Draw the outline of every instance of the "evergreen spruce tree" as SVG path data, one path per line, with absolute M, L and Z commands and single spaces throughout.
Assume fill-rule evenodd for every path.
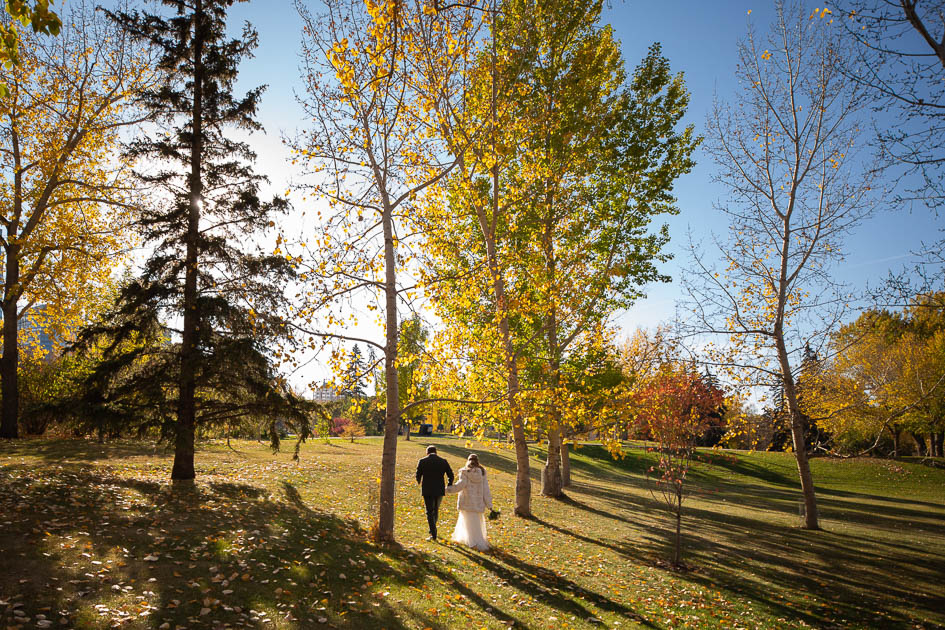
M 806 344 L 803 354 L 799 374 L 797 380 L 797 396 L 802 409 L 807 409 L 806 400 L 810 393 L 822 388 L 821 377 L 823 366 L 818 354 L 810 345 Z M 805 432 L 805 446 L 809 454 L 813 454 L 817 449 L 826 447 L 830 440 L 830 435 L 817 425 L 816 419 L 810 417 L 805 410 L 804 414 Z
M 342 386 L 342 394 L 350 398 L 361 399 L 365 397 L 365 392 L 362 384 L 366 371 L 365 363 L 359 345 L 355 344 L 344 375 L 344 380 Z
M 700 378 L 707 391 L 718 395 L 718 399 L 724 401 L 718 407 L 705 413 L 706 423 L 706 428 L 702 435 L 697 438 L 697 446 L 704 447 L 715 447 L 720 443 L 726 432 L 724 421 L 727 408 L 724 402 L 725 397 L 722 385 L 717 376 L 706 367 Z
M 258 45 L 255 31 L 247 24 L 240 39 L 226 39 L 225 17 L 234 0 L 163 0 L 164 13 L 105 12 L 133 37 L 146 41 L 157 51 L 167 81 L 144 96 L 158 132 L 129 144 L 130 155 L 149 167 L 138 176 L 155 191 L 139 219 L 143 239 L 154 248 L 139 277 L 123 289 L 107 322 L 84 332 L 83 342 L 107 338 L 105 359 L 90 380 L 95 385 L 88 398 L 101 412 L 128 418 L 145 405 L 164 412 L 150 418 L 175 445 L 172 481 L 194 480 L 194 444 L 197 427 L 262 416 L 295 424 L 302 438 L 308 434 L 303 403 L 278 379 L 268 353 L 285 329 L 277 313 L 286 304 L 282 289 L 292 274 L 285 258 L 250 252 L 246 244 L 270 225 L 270 216 L 288 208 L 284 200 L 262 203 L 257 192 L 263 179 L 251 170 L 255 155 L 248 146 L 227 136 L 228 129 L 260 130 L 254 117 L 263 88 L 257 88 L 238 99 L 232 94 L 238 65 Z M 150 330 L 160 327 L 169 343 L 162 345 L 129 343 L 138 330 Z
M 790 443 L 791 438 L 783 385 L 781 377 L 776 375 L 769 386 L 770 404 L 764 411 L 764 417 L 775 429 L 772 435 L 771 443 L 766 450 L 772 451 L 783 452 Z

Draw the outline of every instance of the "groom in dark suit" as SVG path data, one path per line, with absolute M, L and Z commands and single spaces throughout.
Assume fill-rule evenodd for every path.
M 431 445 L 426 448 L 427 456 L 418 461 L 416 476 L 417 481 L 420 485 L 426 509 L 430 535 L 429 540 L 437 540 L 437 523 L 439 506 L 445 494 L 444 474 L 448 479 L 449 486 L 454 482 L 454 476 L 450 466 L 447 461 L 437 455 L 436 447 Z

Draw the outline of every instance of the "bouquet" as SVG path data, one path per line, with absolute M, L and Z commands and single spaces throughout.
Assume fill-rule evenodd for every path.
M 490 509 L 490 511 L 488 515 L 488 519 L 491 520 L 497 520 L 501 514 L 501 511 L 493 509 Z

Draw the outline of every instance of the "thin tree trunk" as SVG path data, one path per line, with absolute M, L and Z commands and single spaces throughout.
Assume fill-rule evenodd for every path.
M 542 482 L 541 495 L 556 498 L 563 496 L 562 453 L 562 443 L 561 412 L 555 394 L 553 398 L 550 422 L 548 432 L 548 457 L 542 472 Z M 552 392 L 556 392 L 559 384 L 559 366 L 557 360 L 552 359 L 552 371 L 551 382 Z M 552 333 L 552 356 L 556 356 L 557 349 L 554 337 Z
M 933 456 L 938 457 L 943 457 L 943 446 L 945 446 L 945 433 L 941 432 L 935 432 L 932 434 L 933 452 Z
M 193 87 L 191 169 L 189 185 L 190 199 L 186 239 L 183 328 L 181 338 L 179 388 L 174 462 L 171 476 L 172 482 L 189 483 L 195 479 L 194 456 L 195 452 L 196 404 L 196 369 L 200 314 L 197 307 L 198 255 L 199 226 L 202 198 L 202 97 L 204 70 L 202 57 L 203 43 L 203 17 L 202 0 L 196 0 L 194 11 L 194 82 Z
M 20 287 L 20 257 L 21 245 L 17 243 L 15 237 L 22 237 L 20 230 L 20 221 L 23 210 L 23 172 L 19 140 L 15 127 L 11 131 L 11 151 L 13 162 L 13 218 L 6 226 L 6 244 L 5 248 L 6 264 L 2 306 L 3 316 L 3 352 L 0 362 L 0 438 L 15 439 L 19 437 L 18 425 L 19 417 L 18 362 L 18 301 L 22 291 Z
M 492 188 L 491 211 L 491 222 L 481 207 L 477 213 L 486 246 L 487 262 L 492 280 L 499 329 L 503 344 L 511 425 L 516 457 L 516 478 L 514 515 L 522 517 L 531 517 L 531 487 L 529 455 L 524 428 L 524 422 L 519 404 L 520 387 L 518 373 L 517 357 L 511 335 L 508 312 L 509 308 L 503 273 L 499 266 L 496 242 L 496 224 L 500 211 L 499 167 L 495 139 L 496 130 L 498 90 L 496 72 L 497 42 L 493 36 L 492 47 L 492 99 L 491 104 L 493 153 L 496 158 L 491 169 Z M 492 8 L 493 20 L 497 14 L 494 1 Z
M 514 514 L 520 517 L 531 518 L 531 485 L 529 453 L 524 428 L 524 423 L 519 403 L 519 388 L 518 371 L 510 335 L 507 315 L 503 315 L 500 322 L 500 329 L 503 335 L 506 352 L 507 381 L 513 440 L 516 454 L 516 477 Z
M 571 485 L 571 475 L 569 451 L 569 444 L 563 443 L 561 447 L 561 469 L 562 487 L 568 487 Z
M 556 498 L 562 496 L 561 451 L 561 437 L 562 433 L 561 416 L 561 410 L 557 396 L 558 389 L 560 385 L 560 365 L 556 313 L 553 307 L 546 318 L 545 322 L 550 360 L 550 386 L 552 397 L 548 435 L 548 457 L 542 475 L 542 495 Z M 549 273 L 554 276 L 554 266 L 553 259 L 549 252 Z
M 548 457 L 542 475 L 542 495 L 552 497 L 562 497 L 563 482 L 561 470 L 561 438 L 562 434 L 561 411 L 558 399 L 558 389 L 560 385 L 560 376 L 561 350 L 558 338 L 557 315 L 553 300 L 544 323 L 545 324 L 548 346 L 550 377 L 550 386 L 552 398 L 548 440 Z M 544 202 L 548 213 L 545 221 L 543 243 L 548 286 L 556 287 L 556 263 L 553 236 L 554 228 L 554 199 L 553 188 L 549 181 L 545 180 L 546 189 Z M 546 101 L 546 114 L 550 116 L 555 109 L 555 97 L 552 89 Z M 551 149 L 550 130 L 545 131 L 545 149 L 550 155 Z M 552 50 L 551 59 L 555 59 L 555 54 Z
M 893 457 L 897 459 L 900 455 L 900 440 L 901 430 L 890 425 L 888 428 L 893 440 Z
M 550 497 L 562 497 L 561 451 L 561 447 L 560 428 L 556 423 L 549 429 L 548 438 L 548 458 L 542 473 L 542 495 Z
M 399 401 L 399 383 L 396 362 L 398 347 L 398 325 L 395 247 L 394 243 L 392 209 L 389 204 L 386 192 L 382 191 L 382 200 L 384 205 L 383 222 L 385 266 L 386 330 L 385 367 L 386 403 L 385 430 L 382 457 L 378 523 L 374 538 L 378 542 L 394 542 L 394 509 L 396 457 L 398 434 L 401 423 L 401 417 Z
M 783 337 L 779 328 L 776 332 L 776 341 L 778 357 L 781 370 L 785 397 L 791 420 L 791 431 L 794 453 L 800 479 L 805 509 L 804 516 L 803 528 L 813 530 L 819 529 L 818 511 L 815 492 L 806 449 L 806 431 L 803 414 L 799 408 L 797 398 L 796 389 L 785 346 Z
M 680 565 L 681 559 L 681 520 L 682 498 L 682 490 L 681 485 L 677 484 L 676 489 L 676 499 L 675 522 L 676 529 L 675 534 L 674 555 L 673 564 L 676 568 Z
M 18 313 L 17 286 L 19 279 L 19 267 L 18 246 L 12 245 L 7 248 L 6 256 L 7 260 L 3 305 L 3 353 L 0 359 L 0 393 L 2 397 L 2 405 L 0 405 L 0 438 L 14 439 L 19 437 L 18 426 L 18 404 L 19 400 L 18 383 Z

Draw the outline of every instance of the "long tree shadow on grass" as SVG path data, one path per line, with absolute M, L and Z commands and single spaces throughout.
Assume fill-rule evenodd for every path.
M 461 460 L 461 463 L 454 467 L 454 470 L 462 466 L 469 454 L 474 452 L 478 455 L 480 463 L 488 470 L 493 469 L 514 476 L 517 468 L 514 458 L 504 456 L 485 450 L 477 450 L 458 446 L 451 444 L 437 443 L 438 454 L 445 454 Z M 540 481 L 540 469 L 535 466 L 530 466 L 530 479 Z
M 815 625 L 843 624 L 842 619 L 870 626 L 904 627 L 916 624 L 933 627 L 945 606 L 945 599 L 935 591 L 945 568 L 941 554 L 903 540 L 903 533 L 920 525 L 931 532 L 938 525 L 940 506 L 919 501 L 830 488 L 817 488 L 823 519 L 847 523 L 857 532 L 865 526 L 876 529 L 856 535 L 839 532 L 805 532 L 796 528 L 799 491 L 792 470 L 778 462 L 758 464 L 735 457 L 716 457 L 707 471 L 693 475 L 693 480 L 703 487 L 697 503 L 685 507 L 684 537 L 697 569 L 688 578 L 708 588 L 724 588 L 763 604 L 778 618 L 802 620 Z M 667 556 L 671 539 L 670 528 L 658 525 L 666 516 L 661 505 L 641 491 L 649 487 L 644 475 L 649 454 L 635 450 L 622 460 L 612 460 L 601 446 L 585 446 L 571 459 L 572 469 L 582 474 L 568 491 L 575 508 L 627 523 L 629 529 L 642 530 L 643 544 L 601 540 L 558 526 L 549 526 L 566 535 L 637 559 L 646 548 Z M 792 584 L 786 591 L 787 598 L 773 596 L 771 584 Z M 628 493 L 606 486 L 612 481 L 636 490 Z M 764 513 L 781 513 L 782 522 L 772 522 Z M 635 523 L 632 514 L 642 515 Z
M 900 610 L 890 618 L 883 617 L 882 625 L 909 627 L 915 623 L 914 615 L 901 612 L 906 609 L 920 611 L 925 619 L 941 615 L 945 599 L 934 591 L 944 568 L 941 558 L 929 558 L 926 550 L 914 550 L 899 546 L 877 546 L 865 537 L 827 531 L 811 532 L 787 525 L 779 525 L 742 515 L 717 511 L 691 505 L 684 508 L 683 535 L 686 552 L 697 570 L 687 577 L 707 588 L 717 588 L 720 584 L 737 593 L 764 604 L 777 616 L 790 619 L 802 619 L 814 625 L 831 625 L 844 618 L 871 626 L 877 624 L 876 613 L 893 607 Z M 669 558 L 672 535 L 669 519 L 665 517 L 664 528 L 653 527 L 642 544 Z M 772 597 L 771 583 L 792 585 L 793 600 Z M 804 605 L 819 598 L 820 604 L 807 611 Z M 639 552 L 641 545 L 627 547 L 627 553 Z
M 651 464 L 652 457 L 648 456 L 645 448 L 625 448 L 621 457 L 615 458 L 607 448 L 599 444 L 582 444 L 576 449 L 573 444 L 569 444 L 570 464 L 572 470 L 585 472 L 597 477 L 626 473 L 640 475 L 645 475 L 647 469 Z
M 708 588 L 725 588 L 765 605 L 780 617 L 803 620 L 816 626 L 843 625 L 847 623 L 860 623 L 867 627 L 914 627 L 922 619 L 941 619 L 945 598 L 937 592 L 943 564 L 911 553 L 878 553 L 865 547 L 862 540 L 829 532 L 812 532 L 796 528 L 750 527 L 736 517 L 722 522 L 716 516 L 690 510 L 684 532 L 685 551 L 698 569 L 686 577 Z M 668 541 L 667 537 L 656 536 L 649 542 L 655 546 Z M 772 589 L 770 584 L 791 585 L 789 590 Z
M 629 560 L 640 561 L 645 555 L 638 549 L 634 549 L 631 545 L 622 544 L 602 538 L 594 538 L 559 525 L 544 520 L 533 515 L 530 520 L 537 524 L 563 535 L 573 538 L 594 546 L 605 547 L 625 557 Z
M 454 573 L 444 569 L 442 563 L 437 560 L 428 557 L 418 559 L 428 576 L 438 580 L 451 587 L 460 594 L 468 601 L 476 605 L 481 609 L 489 612 L 494 618 L 510 627 L 515 626 L 523 627 L 520 620 L 513 615 L 500 608 L 496 603 L 488 601 L 470 587 L 458 580 Z M 470 554 L 456 546 L 451 549 L 458 550 L 464 555 Z
M 924 620 L 941 618 L 945 599 L 935 591 L 945 568 L 945 557 L 927 548 L 908 546 L 902 539 L 907 520 L 917 516 L 934 517 L 927 511 L 885 506 L 893 513 L 872 514 L 870 505 L 849 506 L 847 501 L 826 498 L 821 501 L 825 514 L 859 527 L 865 514 L 870 514 L 870 526 L 897 533 L 894 540 L 829 531 L 809 532 L 796 528 L 795 495 L 788 489 L 753 487 L 757 491 L 748 502 L 743 495 L 745 489 L 734 484 L 714 493 L 700 495 L 700 501 L 684 506 L 684 544 L 696 569 L 688 578 L 709 588 L 721 586 L 765 605 L 778 617 L 803 620 L 816 625 L 831 625 L 839 617 L 873 626 L 877 623 L 876 612 L 891 608 L 899 609 L 882 618 L 882 624 L 903 627 L 913 624 L 917 615 L 902 611 L 914 608 Z M 576 482 L 570 492 L 573 507 L 599 514 L 610 511 L 641 515 L 625 532 L 625 540 L 631 529 L 642 530 L 642 545 L 639 530 L 634 532 L 634 543 L 600 540 L 598 544 L 629 557 L 639 558 L 648 551 L 668 558 L 672 535 L 667 512 L 657 501 L 604 486 Z M 783 525 L 751 516 L 755 511 L 742 509 L 748 503 L 759 510 L 785 512 Z M 798 594 L 794 601 L 772 597 L 771 583 L 795 585 L 787 592 Z M 544 523 L 559 532 L 589 543 L 592 538 L 555 525 Z M 821 604 L 808 612 L 804 610 L 805 597 L 820 599 Z M 882 502 L 884 497 L 863 496 Z
M 122 475 L 85 466 L 61 465 L 41 469 L 6 466 L 0 470 L 0 553 L 4 568 L 0 575 L 0 626 L 22 625 L 19 620 L 30 619 L 33 626 L 41 613 L 56 625 L 101 629 L 119 623 L 132 627 L 217 627 L 225 624 L 264 628 L 277 610 L 285 626 L 311 629 L 323 619 L 330 627 L 367 628 L 405 628 L 404 612 L 376 595 L 365 584 L 403 584 L 425 578 L 412 554 L 398 549 L 379 549 L 368 543 L 358 523 L 307 508 L 293 488 L 287 488 L 288 503 L 275 499 L 264 488 L 212 478 L 189 491 L 175 491 L 159 479 L 134 470 Z
M 917 509 L 911 509 L 906 505 L 886 505 L 886 497 L 859 493 L 858 501 L 830 498 L 828 493 L 819 493 L 819 503 L 822 518 L 863 526 L 867 525 L 895 535 L 895 540 L 886 542 L 878 538 L 875 544 L 925 554 L 927 550 L 909 545 L 899 533 L 908 528 L 917 531 L 917 525 L 932 533 L 940 526 L 944 509 L 922 509 L 923 502 L 917 502 Z M 757 510 L 760 515 L 773 512 L 782 514 L 780 526 L 790 528 L 799 522 L 798 509 L 800 494 L 799 490 L 724 481 L 702 475 L 691 476 L 696 494 L 688 500 L 687 511 L 694 499 L 711 508 L 703 512 L 716 520 L 724 522 L 730 511 Z M 644 477 L 624 482 L 641 491 L 635 493 L 620 491 L 615 488 L 584 481 L 574 481 L 569 489 L 569 495 L 577 508 L 635 525 L 646 515 L 661 514 L 665 507 L 650 495 L 651 485 Z M 768 519 L 749 519 L 752 528 L 764 528 L 772 525 Z M 592 500 L 582 503 L 576 497 L 582 495 Z M 850 543 L 862 545 L 863 541 L 857 538 Z
M 696 478 L 712 476 L 715 481 L 735 485 L 745 485 L 744 481 L 754 482 L 759 480 L 769 484 L 800 491 L 800 484 L 796 474 L 789 466 L 777 466 L 788 470 L 784 473 L 774 470 L 774 464 L 768 461 L 766 466 L 738 454 L 728 454 L 720 456 L 712 456 L 708 453 L 709 466 L 702 470 L 695 468 L 693 474 Z M 914 506 L 941 508 L 941 503 L 917 500 L 912 498 L 883 495 L 875 495 L 858 491 L 845 490 L 818 483 L 816 470 L 814 476 L 818 496 L 827 496 L 860 499 L 879 500 L 890 503 L 908 504 Z M 716 470 L 724 470 L 731 474 L 742 476 L 744 480 L 723 480 L 716 474 Z M 834 459 L 832 463 L 846 463 L 864 465 L 860 460 L 846 460 Z M 874 460 L 867 458 L 868 462 L 878 465 L 891 462 L 889 460 Z M 812 463 L 823 462 L 825 458 L 811 458 Z
M 796 510 L 798 500 L 794 493 L 786 490 L 767 489 L 756 492 L 743 486 L 724 486 L 710 490 L 702 488 L 697 502 L 690 498 L 684 508 L 684 519 L 693 518 L 708 526 L 721 525 L 723 530 L 735 534 L 742 531 L 754 532 L 775 531 L 780 536 L 789 536 L 798 530 L 795 526 L 799 521 Z M 926 511 L 888 507 L 882 511 L 868 505 L 852 505 L 848 502 L 821 498 L 819 502 L 823 516 L 853 525 L 866 525 L 897 533 L 896 540 L 887 542 L 835 532 L 822 532 L 830 536 L 845 540 L 845 544 L 858 547 L 861 554 L 868 554 L 863 545 L 893 546 L 897 550 L 923 554 L 928 553 L 928 549 L 910 546 L 900 537 L 905 525 L 917 520 L 928 525 L 935 524 L 936 514 Z M 623 512 L 654 516 L 666 514 L 664 504 L 646 495 L 633 495 L 605 487 L 576 482 L 572 487 L 573 493 L 569 500 L 575 507 L 595 513 L 609 513 L 607 509 L 593 507 L 592 500 Z M 734 514 L 748 507 L 761 512 L 781 512 L 784 518 L 778 522 Z M 580 494 L 589 499 L 585 504 L 572 495 Z M 862 496 L 882 502 L 883 497 Z M 640 520 L 623 519 L 632 524 L 638 524 Z M 889 556 L 885 553 L 876 555 L 877 559 Z
M 564 614 L 586 619 L 597 617 L 594 612 L 567 594 L 592 603 L 600 609 L 640 623 L 648 627 L 655 627 L 635 611 L 598 593 L 585 588 L 574 582 L 544 567 L 527 562 L 517 556 L 502 549 L 494 548 L 485 554 L 478 553 L 461 545 L 454 545 L 452 549 L 492 573 L 497 577 L 532 598 L 560 611 Z
M 785 462 L 764 460 L 762 464 L 739 453 L 725 452 L 718 453 L 706 450 L 698 453 L 704 461 L 690 471 L 690 480 L 712 487 L 724 497 L 729 496 L 762 509 L 771 509 L 771 501 L 781 501 L 782 512 L 790 513 L 796 510 L 801 499 L 799 482 L 790 455 L 784 454 Z M 644 488 L 646 470 L 652 463 L 652 456 L 643 449 L 627 449 L 623 458 L 614 459 L 602 445 L 583 445 L 571 459 L 572 469 L 586 473 L 597 480 L 612 480 Z M 878 502 L 902 505 L 900 509 L 893 508 L 898 518 L 928 519 L 931 515 L 925 508 L 942 510 L 942 504 L 910 498 L 881 495 L 830 487 L 819 483 L 817 490 L 818 497 L 827 517 L 833 508 L 849 513 L 859 510 L 864 519 L 883 515 L 878 510 L 860 507 L 863 503 Z M 897 528 L 903 525 L 898 522 L 887 522 L 886 526 Z M 835 501 L 831 499 L 848 499 L 851 501 Z M 816 457 L 813 462 L 821 461 Z
M 42 438 L 26 438 L 0 444 L 0 454 L 12 457 L 33 457 L 58 464 L 66 461 L 91 463 L 116 458 L 139 457 L 163 457 L 168 447 L 148 440 L 138 440 L 124 439 L 112 440 L 102 443 L 82 438 L 54 440 Z
M 924 510 L 925 503 L 918 501 L 912 507 L 908 501 L 890 505 L 885 496 L 877 496 L 864 493 L 849 493 L 850 499 L 834 498 L 840 494 L 818 489 L 818 503 L 822 518 L 849 522 L 883 529 L 889 532 L 900 532 L 906 527 L 914 528 L 918 524 L 931 531 L 939 527 L 945 510 L 939 505 Z M 763 486 L 729 481 L 706 475 L 704 471 L 690 476 L 700 501 L 718 506 L 718 514 L 733 509 L 749 508 L 760 511 L 781 513 L 784 524 L 792 526 L 799 522 L 798 509 L 802 497 L 799 488 Z M 660 504 L 651 502 L 645 496 L 651 487 L 645 478 L 631 478 L 621 482 L 645 492 L 634 494 L 583 481 L 573 481 L 571 489 L 604 502 L 606 507 L 597 509 L 606 513 L 629 512 L 661 508 Z

